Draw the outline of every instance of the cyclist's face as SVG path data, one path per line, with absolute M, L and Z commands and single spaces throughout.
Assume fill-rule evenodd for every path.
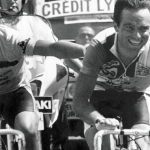
M 141 9 L 139 10 L 123 10 L 122 15 L 121 21 L 119 27 L 115 22 L 115 28 L 118 33 L 118 50 L 120 49 L 125 50 L 125 51 L 130 53 L 133 52 L 139 52 L 139 51 L 147 42 L 149 38 L 150 34 L 150 11 L 147 9 Z
M 7 13 L 9 15 L 14 15 L 20 11 L 22 7 L 22 0 L 0 0 L 2 10 L 3 9 L 8 11 L 5 11 L 5 13 Z

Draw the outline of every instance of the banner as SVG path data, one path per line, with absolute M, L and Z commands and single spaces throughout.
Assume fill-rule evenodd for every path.
M 77 15 L 92 14 L 111 14 L 113 13 L 115 0 L 59 0 L 57 1 L 46 2 L 42 1 L 35 7 L 39 7 L 34 10 L 38 10 L 35 13 L 45 17 L 46 18 L 64 17 L 69 16 Z
M 35 97 L 37 107 L 40 113 L 41 112 L 44 114 L 52 114 L 52 109 L 53 111 L 52 106 L 52 97 Z

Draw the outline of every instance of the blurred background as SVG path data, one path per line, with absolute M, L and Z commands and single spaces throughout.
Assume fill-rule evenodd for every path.
M 28 2 L 26 6 L 25 11 L 31 14 L 37 14 L 42 16 L 48 19 L 51 23 L 54 33 L 58 38 L 59 39 L 65 39 L 70 40 L 74 39 L 76 35 L 78 30 L 80 27 L 85 25 L 90 26 L 94 29 L 96 34 L 100 31 L 104 29 L 113 25 L 111 17 L 113 12 L 114 4 L 115 0 L 108 0 L 110 1 L 102 0 L 53 0 L 28 0 Z

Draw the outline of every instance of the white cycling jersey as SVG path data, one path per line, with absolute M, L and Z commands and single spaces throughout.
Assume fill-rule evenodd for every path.
M 26 56 L 25 60 L 27 64 L 28 70 L 29 68 L 28 76 L 31 80 L 35 80 L 33 79 L 39 80 L 42 82 L 41 86 L 41 91 L 40 95 L 42 96 L 47 95 L 52 96 L 52 95 L 63 87 L 66 86 L 68 77 L 68 71 L 66 67 L 62 62 L 61 60 L 55 57 L 51 56 Z M 50 22 L 41 16 L 37 15 L 31 15 L 23 14 L 25 15 L 18 16 L 14 18 L 11 17 L 1 18 L 0 22 L 18 31 L 22 34 L 28 37 L 33 37 L 37 40 L 46 40 L 52 43 L 58 41 L 57 37 L 53 34 L 52 28 Z M 41 74 L 43 76 L 44 73 L 44 77 L 42 77 L 41 78 Z M 39 74 L 40 76 L 39 78 L 37 77 Z M 58 77 L 59 75 L 59 79 L 57 79 Z
M 27 73 L 28 73 L 25 62 L 25 55 L 33 55 L 33 51 L 36 41 L 33 37 L 29 38 L 29 37 L 22 36 L 20 33 L 13 29 L 3 25 L 0 25 L 0 94 L 9 92 L 14 90 L 22 86 L 29 85 L 29 81 L 27 77 Z

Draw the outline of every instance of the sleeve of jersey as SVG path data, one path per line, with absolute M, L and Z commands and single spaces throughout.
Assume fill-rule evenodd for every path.
M 21 53 L 25 55 L 33 55 L 33 50 L 35 46 L 36 42 L 36 40 L 32 37 L 27 37 L 21 34 L 17 31 L 13 29 L 6 26 L 0 26 L 0 27 L 1 43 L 5 43 L 5 48 L 7 44 L 7 48 L 8 46 L 10 50 L 11 48 L 13 52 L 16 53 L 20 54 Z M 1 40 L 3 39 L 5 38 L 5 40 Z
M 16 41 L 18 46 L 20 47 L 22 52 L 24 55 L 33 56 L 33 52 L 35 45 L 37 41 L 34 37 L 25 37 L 21 35 L 17 38 L 17 40 Z
M 100 69 L 104 63 L 106 56 L 106 54 L 102 44 L 97 40 L 95 39 L 94 38 L 91 42 L 91 43 L 87 48 L 86 54 L 85 54 L 83 62 L 83 66 L 81 70 L 81 72 L 90 76 L 97 77 L 100 70 Z

